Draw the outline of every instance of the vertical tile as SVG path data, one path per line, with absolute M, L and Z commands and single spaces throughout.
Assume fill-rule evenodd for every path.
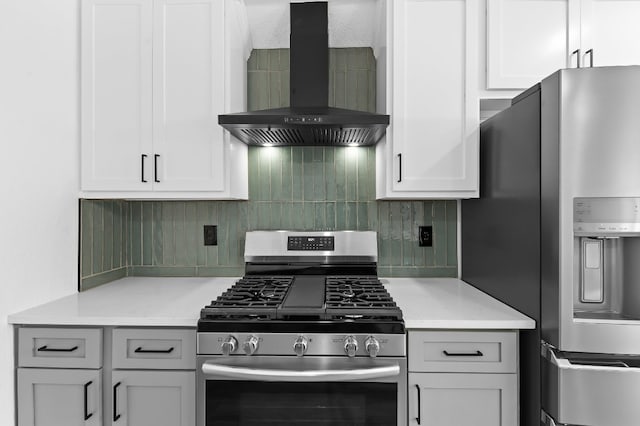
M 330 57 L 329 72 L 328 79 L 329 83 L 328 94 L 328 106 L 333 107 L 335 106 L 335 78 L 336 74 L 334 69 L 332 68 L 331 57 L 332 57 L 331 52 L 331 48 L 330 51 Z
M 235 238 L 238 242 L 237 250 L 233 259 L 232 265 L 243 266 L 244 264 L 245 236 L 247 229 L 247 219 L 248 203 L 244 201 L 236 202 L 237 206 L 237 212 L 238 226 L 237 233 Z
M 153 264 L 153 235 L 152 231 L 153 223 L 153 203 L 148 201 L 142 201 L 141 206 L 142 242 L 141 246 L 142 252 L 142 265 L 149 266 Z
M 375 65 L 373 68 L 368 70 L 368 96 L 367 94 L 368 103 L 366 111 L 368 112 L 375 113 L 377 109 L 377 102 L 376 83 L 377 75 Z
M 359 203 L 353 202 L 346 202 L 346 230 L 357 230 L 357 218 L 358 220 L 357 211 L 357 204 Z
M 312 174 L 313 176 L 314 193 L 313 198 L 314 201 L 322 201 L 326 200 L 326 182 L 324 172 L 324 147 L 312 147 L 313 157 L 313 164 L 312 162 L 313 170 Z
M 218 214 L 218 207 L 220 203 L 211 201 L 206 203 L 206 216 L 205 220 L 206 224 L 214 225 L 218 225 L 218 244 L 220 244 L 220 222 Z M 217 246 L 209 246 L 205 247 L 205 262 L 206 266 L 217 266 L 219 263 L 218 259 L 219 245 Z
M 339 201 L 335 203 L 336 214 L 335 212 L 336 218 L 336 230 L 348 230 L 347 223 L 347 206 L 345 201 Z
M 257 230 L 266 230 L 270 229 L 271 221 L 272 223 L 270 203 L 264 202 L 258 202 L 258 215 Z
M 340 201 L 346 200 L 347 183 L 346 172 L 346 158 L 347 148 L 343 147 L 335 147 L 334 150 L 334 163 L 336 192 L 335 196 L 335 200 Z
M 390 256 L 391 254 L 390 263 L 392 265 L 402 265 L 402 252 L 403 248 L 402 241 L 402 225 L 401 202 L 393 201 L 390 204 Z
M 370 87 L 368 79 L 369 79 L 369 71 L 365 69 L 361 69 L 356 71 L 356 102 L 355 109 L 362 111 L 367 111 L 369 108 L 369 87 Z
M 319 231 L 323 231 L 327 229 L 326 220 L 326 204 L 323 202 L 315 202 L 314 205 L 315 210 L 314 229 Z
M 103 241 L 104 235 L 103 210 L 103 205 L 104 201 L 100 200 L 96 200 L 92 209 L 93 219 L 93 230 L 92 242 L 93 246 L 92 269 L 92 274 L 103 272 Z
M 283 200 L 283 182 L 284 178 L 281 152 L 287 150 L 280 148 L 270 147 L 266 153 L 270 163 L 270 172 L 269 176 L 270 182 L 270 189 L 271 193 L 269 199 L 272 200 Z
M 292 229 L 300 231 L 305 229 L 304 226 L 304 203 L 299 201 L 291 203 L 290 209 L 291 213 L 291 221 Z
M 411 237 L 412 241 L 418 241 L 418 230 L 419 226 L 423 226 L 424 214 L 424 203 L 420 201 L 411 201 L 412 214 L 411 233 Z M 425 248 L 421 247 L 414 247 L 413 253 L 412 264 L 415 266 L 425 266 Z
M 357 194 L 357 178 L 358 180 L 357 162 L 358 148 L 354 147 L 345 148 L 345 180 L 346 186 L 345 193 L 345 197 L 347 201 L 355 201 L 358 199 Z
M 372 182 L 369 180 L 368 161 L 369 150 L 368 147 L 359 147 L 355 150 L 357 162 L 356 166 L 357 168 L 357 194 L 356 199 L 360 201 L 368 201 L 372 199 L 370 187 L 372 186 Z
M 251 71 L 256 70 L 258 69 L 257 56 L 258 56 L 257 51 L 258 50 L 252 50 L 249 58 L 247 62 L 247 71 Z
M 274 201 L 267 204 L 265 204 L 265 208 L 270 210 L 269 211 L 270 222 L 265 229 L 275 230 L 286 229 L 285 221 L 284 221 L 281 202 Z
M 175 266 L 188 266 L 187 257 L 187 252 L 188 248 L 186 234 L 187 227 L 186 218 L 186 204 L 182 201 L 173 201 L 174 209 L 175 251 Z
M 347 67 L 347 53 L 348 49 L 340 48 L 339 49 L 335 49 L 335 70 L 338 71 L 346 71 Z
M 201 245 L 198 230 L 197 211 L 196 201 L 187 201 L 185 205 L 185 235 L 186 245 L 185 249 L 186 259 L 185 266 L 196 266 L 197 264 L 198 250 Z
M 252 201 L 248 201 L 248 207 L 247 211 L 248 215 L 248 231 L 252 231 L 257 229 L 258 215 L 258 202 Z
M 376 200 L 367 202 L 367 207 L 369 211 L 368 216 L 369 224 L 368 229 L 375 231 L 379 230 L 378 209 Z
M 346 107 L 349 109 L 357 109 L 357 84 L 358 72 L 357 70 L 349 69 L 346 74 Z
M 164 201 L 161 206 L 162 212 L 161 211 L 162 217 L 161 222 L 162 228 L 163 248 L 162 265 L 175 265 L 176 262 L 175 257 L 176 248 L 175 247 L 174 213 L 174 203 L 170 201 Z
M 334 107 L 341 108 L 347 108 L 347 71 L 336 70 L 334 74 Z
M 437 201 L 423 201 L 423 215 L 421 226 L 433 226 L 433 221 L 434 203 L 437 203 Z M 425 258 L 425 266 L 436 266 L 435 257 L 435 247 L 433 246 L 431 247 L 423 247 L 422 250 L 424 254 Z M 435 245 L 435 239 L 434 242 Z
M 413 240 L 412 224 L 413 226 L 412 207 L 412 202 L 408 201 L 400 202 L 402 222 L 402 242 L 403 248 L 402 252 L 403 254 L 401 263 L 405 266 L 412 266 L 413 262 L 413 256 L 414 246 L 417 246 L 417 240 Z
M 369 230 L 369 220 L 368 213 L 369 215 L 368 203 L 364 202 L 356 202 L 357 212 L 357 230 L 364 231 Z
M 434 201 L 433 208 L 433 243 L 435 259 L 435 266 L 446 266 L 447 243 L 446 236 L 446 218 L 445 201 Z
M 131 266 L 142 266 L 142 202 L 134 201 L 130 203 L 130 224 L 131 228 L 129 233 L 130 237 L 131 257 Z
M 269 153 L 270 148 L 260 147 L 258 148 L 259 158 L 259 172 L 258 195 L 256 200 L 261 201 L 271 200 L 270 178 L 271 172 L 270 156 Z
M 303 201 L 309 201 L 314 199 L 314 160 L 313 162 L 314 147 L 301 147 L 303 159 L 302 167 L 303 191 Z
M 93 246 L 92 242 L 93 236 L 93 210 L 94 202 L 91 200 L 80 200 L 81 212 L 81 277 L 86 277 L 91 275 L 93 266 L 92 257 Z
M 292 161 L 292 201 L 303 201 L 304 181 L 303 154 L 304 147 L 291 147 Z
M 103 270 L 106 271 L 113 269 L 113 254 L 114 228 L 113 224 L 114 216 L 114 206 L 117 201 L 108 200 L 103 203 L 103 227 L 104 225 L 103 234 L 104 239 L 103 242 Z
M 259 170 L 259 155 L 260 147 L 250 146 L 248 149 L 248 181 L 249 199 L 257 199 L 259 196 L 260 173 Z
M 269 57 L 269 64 L 268 69 L 271 71 L 278 71 L 281 69 L 280 60 L 280 49 L 268 49 L 267 53 Z
M 325 196 L 326 200 L 331 201 L 336 200 L 336 184 L 335 161 L 335 155 L 336 147 L 324 147 L 324 156 L 325 156 L 323 164 L 324 168 L 323 172 L 324 174 Z
M 446 245 L 447 249 L 446 262 L 447 266 L 458 266 L 457 253 L 457 201 L 451 200 L 447 200 L 445 205 L 446 213 Z
M 326 202 L 326 216 L 325 214 L 326 222 L 326 229 L 330 231 L 337 230 L 336 213 L 336 203 L 332 201 Z
M 310 202 L 303 202 L 303 230 L 315 230 L 315 212 L 314 203 Z
M 247 102 L 249 111 L 261 110 L 262 109 L 267 109 L 269 105 L 269 95 L 268 72 L 264 71 L 252 71 L 247 74 L 248 95 Z
M 267 49 L 261 49 L 257 51 L 257 69 L 260 70 L 269 70 L 269 53 Z
M 209 222 L 208 214 L 208 204 L 214 201 L 198 201 L 196 204 L 196 233 L 197 237 L 196 264 L 198 266 L 207 266 L 207 253 L 206 249 L 210 246 L 204 246 L 204 225 L 216 225 Z
M 390 234 L 390 202 L 386 201 L 381 201 L 377 203 L 378 215 L 378 233 L 379 249 L 378 247 L 379 255 L 379 265 L 387 266 L 391 265 L 391 256 L 390 251 L 391 247 Z
M 278 150 L 280 155 L 281 163 L 281 173 L 282 177 L 281 188 L 281 200 L 286 201 L 290 201 L 293 199 L 292 196 L 293 178 L 292 173 L 292 158 L 291 147 L 279 147 Z
M 115 201 L 113 207 L 113 257 L 112 268 L 116 269 L 124 266 L 122 257 L 123 255 L 123 243 L 126 239 L 123 234 L 122 224 L 123 218 L 123 201 Z
M 281 84 L 281 88 L 283 95 L 281 99 L 282 104 L 279 107 L 286 107 L 290 106 L 290 71 L 287 70 L 280 73 Z
M 238 250 L 238 203 L 230 201 L 231 202 L 224 202 L 227 208 L 227 228 L 226 249 L 228 255 L 226 265 L 232 265 L 236 264 L 235 261 Z
M 223 266 L 229 265 L 229 241 L 230 237 L 229 232 L 229 207 L 227 202 L 218 202 L 218 207 L 218 265 Z
M 271 71 L 268 74 L 269 96 L 269 108 L 278 108 L 281 104 L 281 96 L 285 96 L 281 91 L 281 85 L 280 72 L 278 71 L 275 72 Z

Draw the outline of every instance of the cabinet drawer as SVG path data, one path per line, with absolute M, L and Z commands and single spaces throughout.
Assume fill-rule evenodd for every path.
M 409 371 L 420 372 L 486 372 L 515 373 L 517 366 L 517 332 L 437 331 L 413 332 L 409 331 L 409 348 L 408 355 Z
M 20 367 L 48 367 L 96 369 L 102 367 L 102 329 L 58 328 L 19 328 L 18 335 L 18 363 Z
M 113 329 L 113 368 L 152 369 L 195 369 L 196 354 L 195 329 L 123 329 Z

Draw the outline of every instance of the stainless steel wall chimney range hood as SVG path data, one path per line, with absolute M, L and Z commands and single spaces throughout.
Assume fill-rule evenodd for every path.
M 240 140 L 248 145 L 271 146 L 318 145 L 322 146 L 335 145 L 349 146 L 372 145 L 379 141 L 389 123 L 389 115 L 377 114 L 359 111 L 328 107 L 328 75 L 329 65 L 327 2 L 311 2 L 307 3 L 290 3 L 291 32 L 290 39 L 290 107 L 239 113 L 219 115 L 219 124 L 229 131 Z

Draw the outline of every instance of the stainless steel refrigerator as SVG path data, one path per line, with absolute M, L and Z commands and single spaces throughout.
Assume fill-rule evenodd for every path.
M 561 69 L 515 98 L 511 106 L 481 125 L 480 162 L 480 198 L 461 202 L 462 276 L 464 280 L 535 319 L 538 328 L 520 334 L 521 425 L 636 426 L 640 424 L 640 66 Z

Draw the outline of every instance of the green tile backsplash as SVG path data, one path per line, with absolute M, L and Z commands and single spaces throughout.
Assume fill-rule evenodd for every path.
M 240 276 L 243 272 L 244 235 L 246 231 L 283 229 L 304 230 L 373 230 L 378 232 L 379 274 L 383 276 L 457 276 L 457 205 L 455 201 L 375 201 L 375 147 L 249 147 L 249 201 L 119 201 L 81 200 L 81 289 L 86 289 L 125 275 L 156 276 Z M 370 48 L 351 48 L 347 49 L 330 49 L 330 106 L 375 111 L 375 60 Z M 248 105 L 251 110 L 289 106 L 289 49 L 253 50 L 248 63 Z M 433 225 L 433 247 L 417 247 L 417 232 L 420 225 Z M 218 246 L 204 246 L 203 225 L 218 225 Z

